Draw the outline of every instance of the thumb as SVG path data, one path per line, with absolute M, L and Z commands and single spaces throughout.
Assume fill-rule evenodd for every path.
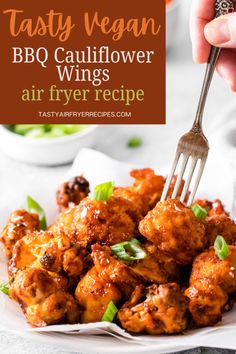
M 219 17 L 220 18 L 215 19 L 206 25 L 204 29 L 204 33 L 206 38 L 209 43 L 215 46 L 225 48 L 236 48 L 236 12 L 223 16 Z

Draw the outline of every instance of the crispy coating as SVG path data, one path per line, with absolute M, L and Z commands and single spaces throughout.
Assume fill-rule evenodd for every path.
M 135 181 L 133 186 L 135 190 L 140 196 L 142 198 L 147 198 L 148 202 L 149 209 L 152 209 L 160 199 L 164 185 L 164 180 L 163 176 L 157 175 L 156 175 L 152 169 L 148 168 L 143 168 L 145 169 L 133 170 L 132 170 L 130 175 L 134 178 L 135 178 Z
M 99 275 L 99 274 L 95 266 L 88 271 L 88 272 L 82 279 L 78 284 L 75 292 L 75 296 L 80 306 L 83 310 L 81 317 L 81 322 L 83 323 L 96 322 L 101 321 L 103 314 L 104 314 L 109 303 L 111 300 L 115 305 L 121 298 L 121 293 L 116 285 L 108 281 Z
M 12 250 L 16 242 L 26 235 L 27 233 L 32 232 L 39 229 L 39 219 L 37 214 L 30 213 L 25 210 L 15 210 L 10 216 L 7 223 L 4 228 L 1 235 L 1 241 L 3 242 L 6 255 L 7 255 L 9 259 L 12 255 Z
M 87 268 L 89 264 L 88 259 L 88 254 L 86 250 L 75 246 L 65 251 L 65 252 L 63 256 L 63 261 L 62 266 L 64 271 L 71 277 L 77 277 L 84 273 Z
M 111 253 L 110 248 L 106 246 L 102 246 L 98 244 L 92 245 L 92 251 L 91 256 L 93 260 L 96 269 L 100 277 L 106 281 L 117 285 L 123 296 L 127 299 L 131 294 L 135 287 L 141 280 L 140 276 L 137 275 L 128 265 L 121 261 L 115 258 Z
M 83 199 L 78 206 L 71 209 L 60 215 L 58 222 L 51 227 L 53 233 L 61 232 L 62 229 L 69 237 L 72 243 L 85 247 L 95 243 L 105 243 L 110 245 L 118 243 L 122 241 L 129 240 L 137 233 L 137 220 L 140 220 L 140 216 L 137 215 L 135 206 L 129 201 L 125 199 L 112 196 L 108 201 L 99 201 L 88 198 Z
M 157 286 L 156 284 L 146 288 L 142 285 L 137 286 L 129 301 L 126 302 L 118 312 L 118 319 L 120 320 L 122 327 L 131 332 L 137 333 L 141 333 L 145 332 L 150 334 L 154 334 L 169 333 L 167 334 L 183 332 L 187 326 L 187 301 L 176 283 L 169 283 Z
M 90 192 L 89 183 L 83 176 L 78 176 L 71 178 L 69 181 L 62 184 L 57 191 L 56 195 L 56 199 L 58 207 L 60 212 L 67 210 L 67 209 L 79 204 L 81 200 L 88 196 L 89 192 Z
M 162 192 L 164 184 L 164 180 L 163 176 L 159 176 L 155 174 L 153 170 L 149 168 L 140 169 L 132 170 L 130 174 L 135 180 L 133 186 L 129 187 L 120 187 L 115 189 L 114 195 L 124 198 L 134 203 L 138 209 L 140 214 L 145 216 L 148 211 L 155 206 L 155 205 L 160 199 Z
M 228 294 L 233 293 L 236 289 L 236 246 L 229 246 L 229 253 L 228 257 L 222 260 L 218 257 L 213 247 L 197 256 L 194 261 L 192 271 L 190 278 L 190 286 L 196 281 L 201 279 L 206 278 L 215 284 L 219 284 Z
M 142 246 L 146 253 L 146 257 L 143 259 L 132 263 L 130 266 L 134 272 L 141 276 L 147 281 L 155 282 L 156 284 L 160 284 L 179 280 L 180 270 L 179 265 L 172 259 L 168 256 L 162 252 L 158 250 L 156 246 L 150 242 Z
M 212 202 L 205 199 L 201 200 L 197 200 L 193 203 L 199 205 L 206 209 L 208 212 L 205 222 L 206 233 L 208 241 L 208 245 L 210 246 L 214 245 L 215 240 L 218 235 L 222 235 L 227 243 L 231 245 L 236 245 L 236 225 L 234 221 L 230 218 L 229 214 L 225 209 L 221 201 L 217 199 L 213 202 Z
M 145 218 L 140 222 L 139 227 L 140 233 L 155 244 L 159 250 L 167 254 L 178 263 L 185 265 L 189 264 L 193 259 L 205 246 L 207 241 L 205 233 L 205 229 L 204 225 L 200 220 L 196 218 L 191 209 L 187 208 L 177 199 L 170 199 L 163 202 L 159 202 L 155 208 L 147 214 Z
M 193 319 L 196 325 L 200 327 L 201 326 L 213 325 L 217 322 L 221 320 L 222 313 L 228 300 L 228 296 L 236 291 L 236 246 L 229 246 L 229 255 L 225 260 L 220 260 L 213 248 L 202 253 L 195 258 L 190 279 L 190 286 L 185 293 L 190 299 L 189 308 Z
M 13 249 L 13 255 L 9 263 L 9 270 L 11 275 L 15 274 L 20 269 L 31 267 L 42 268 L 51 272 L 59 272 L 64 271 L 70 276 L 75 277 L 79 276 L 87 266 L 85 263 L 85 258 L 87 254 L 87 251 L 71 245 L 69 238 L 65 234 L 61 233 L 55 236 L 51 231 L 43 231 L 39 232 L 34 232 L 25 236 L 17 242 Z
M 52 277 L 46 270 L 34 268 L 28 268 L 22 271 L 18 271 L 10 287 L 10 291 L 9 291 L 11 298 L 18 302 L 25 313 L 27 320 L 31 325 L 40 327 L 65 321 L 69 323 L 75 323 L 79 320 L 80 312 L 78 305 L 72 296 L 61 286 L 62 282 L 58 281 L 57 277 Z
M 223 236 L 227 244 L 232 245 L 236 245 L 236 225 L 234 221 L 230 219 L 230 217 L 223 213 L 218 215 L 216 214 L 212 216 L 207 217 L 205 223 L 207 239 L 210 246 L 214 245 L 215 240 L 218 235 L 219 235 Z
M 144 217 L 147 213 L 149 210 L 148 201 L 147 203 L 146 198 L 140 198 L 140 195 L 135 191 L 133 187 L 116 187 L 113 193 L 113 196 L 125 199 L 132 203 L 133 207 L 138 211 L 136 211 L 137 215 L 140 215 L 140 219 L 141 221 L 141 216 Z
M 13 254 L 12 258 L 10 262 L 10 269 L 12 273 L 19 269 L 23 269 L 30 266 L 36 267 L 40 267 L 44 268 L 49 271 L 57 272 L 61 271 L 62 259 L 64 251 L 70 248 L 70 241 L 66 235 L 62 234 L 58 237 L 54 237 L 53 233 L 49 231 L 37 231 L 27 235 L 17 242 L 13 250 Z
M 217 322 L 221 321 L 222 317 L 222 312 L 228 300 L 227 293 L 218 285 L 213 284 L 209 283 L 205 278 L 201 281 L 196 281 L 193 286 L 187 289 L 185 293 L 189 300 L 189 310 L 192 316 L 194 322 L 198 327 L 202 327 L 216 324 Z

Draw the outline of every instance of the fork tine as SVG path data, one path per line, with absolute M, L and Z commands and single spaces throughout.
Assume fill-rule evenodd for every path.
M 178 191 L 180 187 L 186 167 L 187 163 L 189 159 L 189 155 L 185 156 L 184 157 L 182 163 L 180 173 L 179 171 L 178 175 L 171 198 L 173 199 L 176 198 Z
M 187 206 L 190 207 L 192 203 L 194 198 L 200 181 L 204 168 L 206 161 L 206 159 L 203 160 L 202 159 L 199 167 L 199 169 L 198 174 L 196 180 L 194 184 L 194 187 L 191 193 L 187 203 Z
M 161 199 L 160 201 L 164 201 L 166 199 L 169 189 L 173 176 L 181 154 L 177 153 L 179 152 L 177 150 L 175 157 L 169 174 L 166 180 L 162 194 Z
M 195 158 L 195 160 L 192 156 L 191 166 L 190 167 L 190 171 L 186 180 L 184 186 L 183 190 L 181 194 L 180 201 L 183 203 L 185 200 L 189 187 L 194 172 L 198 159 Z

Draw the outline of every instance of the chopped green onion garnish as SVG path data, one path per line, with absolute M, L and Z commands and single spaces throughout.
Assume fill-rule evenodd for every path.
M 133 137 L 128 141 L 127 146 L 130 148 L 134 148 L 138 147 L 142 145 L 142 138 L 140 137 Z
M 112 182 L 106 182 L 96 186 L 93 193 L 90 196 L 90 198 L 94 200 L 105 201 L 109 200 L 111 198 L 114 188 L 114 183 Z
M 146 257 L 146 253 L 140 246 L 140 242 L 136 239 L 132 239 L 131 241 L 127 241 L 111 246 L 111 249 L 114 254 L 119 258 L 125 261 L 130 262 L 138 260 L 143 259 Z
M 73 134 L 78 133 L 82 131 L 87 128 L 88 128 L 88 125 L 70 124 L 17 124 L 15 125 L 10 125 L 10 130 L 17 134 L 32 138 L 55 138 Z
M 112 322 L 113 321 L 115 316 L 118 311 L 118 309 L 114 303 L 112 302 L 114 301 L 110 301 L 104 314 L 102 318 L 102 321 Z
M 229 249 L 227 244 L 223 236 L 218 235 L 215 240 L 214 245 L 215 252 L 221 261 L 227 258 L 229 254 Z
M 201 219 L 205 219 L 208 213 L 208 211 L 204 208 L 197 204 L 193 204 L 191 208 L 193 212 L 196 217 L 197 218 Z
M 6 295 L 9 295 L 9 283 L 7 282 L 3 282 L 5 283 L 0 284 L 0 291 Z
M 24 136 L 32 138 L 39 138 L 43 136 L 44 132 L 44 131 L 43 127 L 34 127 L 36 128 L 32 128 L 25 133 Z
M 47 227 L 46 218 L 45 213 L 41 206 L 32 198 L 29 195 L 27 198 L 28 211 L 32 213 L 35 213 L 39 215 L 40 228 L 41 230 L 45 230 Z
M 34 129 L 38 129 L 39 128 L 43 129 L 44 125 L 42 124 L 17 124 L 12 126 L 12 130 L 16 133 L 20 135 L 25 135 L 29 132 Z

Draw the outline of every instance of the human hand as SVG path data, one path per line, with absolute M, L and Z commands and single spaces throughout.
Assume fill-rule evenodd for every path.
M 198 63 L 205 63 L 208 59 L 210 51 L 210 45 L 223 48 L 220 55 L 216 68 L 220 76 L 224 79 L 231 89 L 236 92 L 236 12 L 213 19 L 215 14 L 215 0 L 193 0 L 193 1 L 190 19 L 190 29 L 194 60 Z

